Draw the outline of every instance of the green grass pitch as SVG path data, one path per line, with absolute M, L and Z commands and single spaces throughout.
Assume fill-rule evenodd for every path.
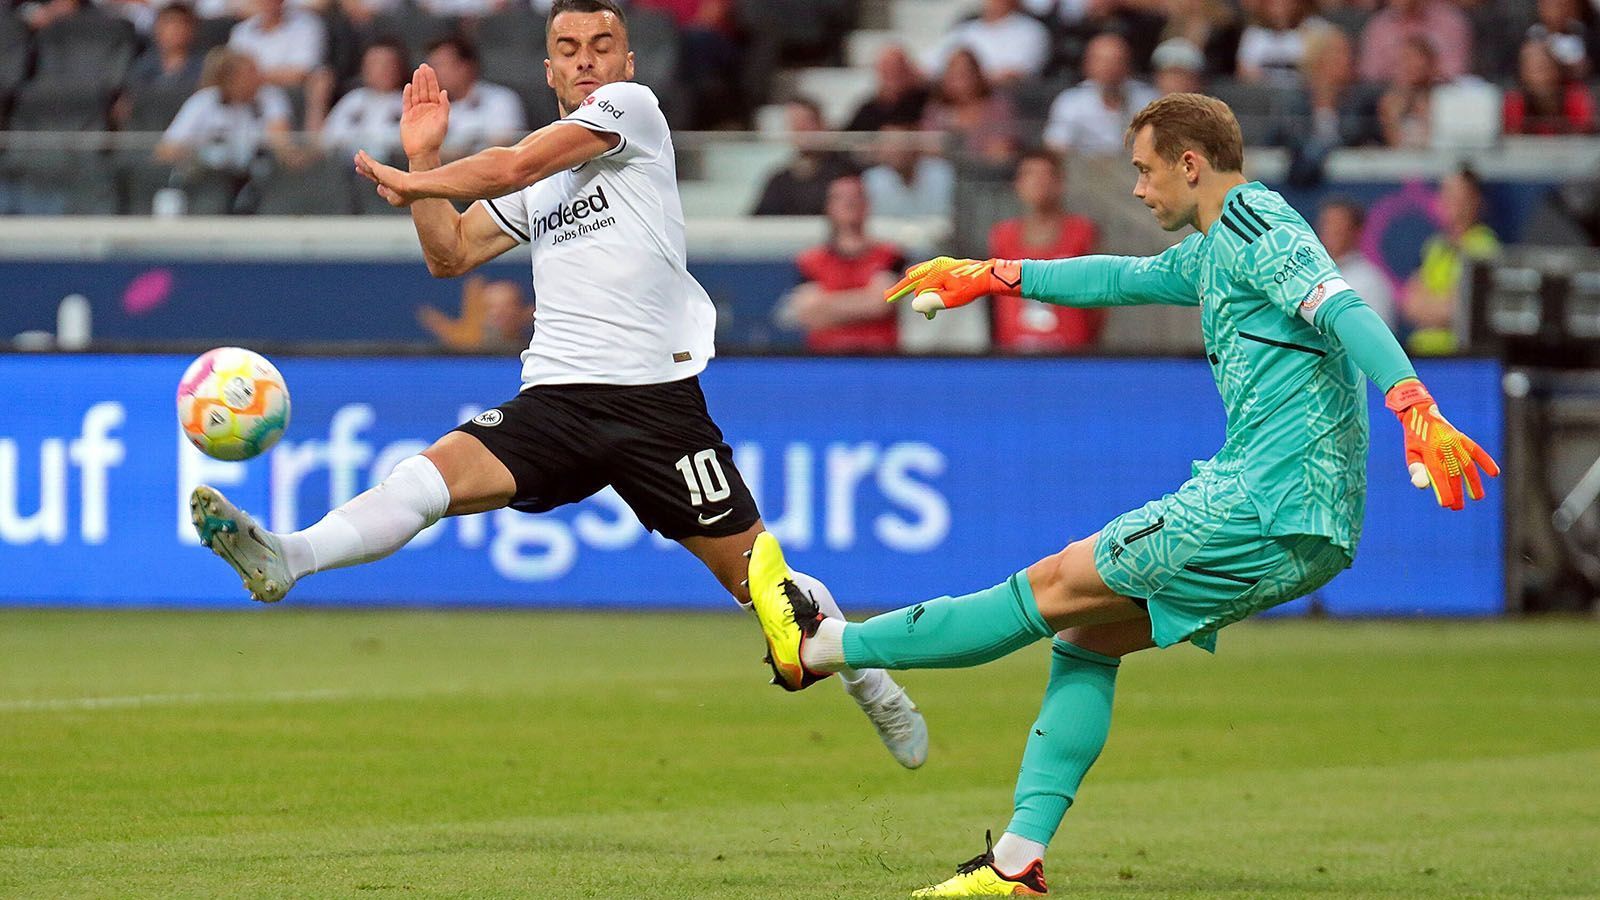
M 944 877 L 1008 819 L 1012 778 L 1048 669 L 1044 644 L 979 670 L 909 673 L 904 679 L 930 720 L 934 748 L 923 771 L 900 771 L 834 683 L 789 696 L 767 685 L 755 623 L 737 615 L 329 612 L 264 607 L 236 613 L 0 612 L 0 897 L 895 897 Z M 1056 895 L 1106 897 L 1600 897 L 1600 622 L 1565 621 L 1436 624 L 1267 622 L 1228 628 L 1215 659 L 1188 647 L 1136 655 L 1123 665 L 1111 742 L 1058 836 L 1047 871 Z

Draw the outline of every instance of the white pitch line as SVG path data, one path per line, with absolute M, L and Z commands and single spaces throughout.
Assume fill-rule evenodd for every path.
M 94 697 L 0 700 L 0 712 L 28 712 L 73 711 L 131 708 L 150 706 L 172 706 L 247 703 L 293 702 L 322 702 L 355 699 L 386 699 L 412 697 L 449 691 L 388 692 L 341 689 L 315 689 L 311 690 L 250 693 L 176 693 Z

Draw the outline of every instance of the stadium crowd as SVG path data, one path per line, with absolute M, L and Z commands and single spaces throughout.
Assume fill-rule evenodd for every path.
M 830 122 L 818 100 L 789 91 L 781 68 L 844 63 L 848 37 L 871 5 L 867 0 L 631 0 L 628 7 L 639 80 L 653 88 L 676 129 L 747 130 L 767 103 L 781 102 L 794 153 L 759 192 L 752 215 L 827 216 L 832 238 L 799 258 L 801 285 L 781 306 L 779 319 L 807 330 L 816 349 L 878 349 L 894 341 L 894 323 L 868 298 L 904 255 L 865 236 L 867 216 L 949 216 L 961 165 L 1009 174 L 1021 217 L 993 224 L 988 250 L 1002 256 L 1070 256 L 1096 249 L 1096 224 L 1064 209 L 1064 187 L 1073 158 L 1120 153 L 1125 125 L 1148 100 L 1173 91 L 1207 91 L 1232 104 L 1251 144 L 1287 148 L 1290 182 L 1315 183 L 1330 152 L 1345 147 L 1427 148 L 1438 107 L 1500 102 L 1499 129 L 1509 135 L 1589 134 L 1596 130 L 1593 81 L 1600 45 L 1600 0 L 984 0 L 931 46 L 884 45 L 874 64 L 872 94 L 844 119 Z M 542 0 L 193 0 L 28 0 L 0 10 L 0 119 L 10 131 L 160 133 L 154 149 L 133 142 L 46 155 L 11 146 L 0 152 L 0 213 L 105 212 L 380 212 L 389 208 L 352 182 L 347 161 L 354 147 L 395 158 L 401 88 L 412 65 L 429 61 L 452 98 L 449 156 L 512 140 L 558 115 L 543 78 Z M 1376 288 L 1372 299 L 1401 328 L 1437 336 L 1464 258 L 1492 252 L 1494 237 L 1480 221 L 1481 188 L 1468 172 L 1443 192 L 1455 205 L 1420 274 L 1392 300 Z M 1052 350 L 1091 346 L 1104 325 L 1095 315 L 1030 307 L 993 309 L 995 341 L 1008 349 Z M 1354 255 L 1363 210 L 1344 200 L 1322 211 L 1324 239 Z M 867 152 L 839 150 L 823 133 L 840 130 L 878 135 Z M 100 154 L 104 179 L 84 175 L 86 154 Z M 1444 339 L 1417 348 L 1450 349 Z

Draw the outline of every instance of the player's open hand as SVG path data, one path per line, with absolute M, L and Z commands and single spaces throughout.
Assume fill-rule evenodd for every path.
M 1498 464 L 1471 439 L 1457 430 L 1442 415 L 1432 397 L 1419 381 L 1409 379 L 1389 390 L 1385 405 L 1397 414 L 1404 431 L 1406 460 L 1412 484 L 1419 489 L 1431 486 L 1440 505 L 1455 510 L 1463 510 L 1466 498 L 1478 500 L 1486 496 L 1479 469 L 1493 477 L 1501 473 Z
M 381 163 L 362 150 L 356 153 L 354 161 L 357 172 L 375 183 L 377 192 L 385 201 L 396 207 L 406 206 L 418 198 L 407 190 L 408 174 L 394 167 Z
M 940 311 L 966 305 L 988 294 L 1020 294 L 1020 262 L 1009 260 L 976 260 L 939 257 L 910 267 L 902 279 L 885 292 L 885 300 L 892 303 L 911 295 L 913 309 L 931 319 Z
M 447 91 L 440 88 L 436 72 L 424 62 L 416 68 L 411 82 L 404 86 L 402 94 L 402 114 L 400 122 L 400 131 L 402 147 L 408 158 L 430 157 L 439 153 L 447 132 L 450 102 Z

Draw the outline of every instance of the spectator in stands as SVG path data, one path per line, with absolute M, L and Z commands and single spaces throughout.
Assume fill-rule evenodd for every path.
M 1500 243 L 1494 232 L 1482 222 L 1483 194 L 1481 182 L 1471 170 L 1464 169 L 1448 178 L 1441 184 L 1437 209 L 1440 231 L 1424 242 L 1420 267 L 1407 283 L 1402 315 L 1415 329 L 1407 340 L 1408 349 L 1417 354 L 1442 354 L 1454 352 L 1458 345 L 1455 329 L 1457 313 L 1461 306 L 1469 267 L 1472 262 L 1491 258 L 1499 253 Z
M 1394 301 L 1393 287 L 1387 275 L 1363 253 L 1360 246 L 1365 222 L 1365 209 L 1353 200 L 1335 198 L 1324 202 L 1317 219 L 1316 232 L 1341 274 L 1357 294 L 1394 329 L 1399 326 Z
M 1204 58 L 1201 50 L 1186 38 L 1171 38 L 1159 44 L 1152 56 L 1152 67 L 1154 71 L 1154 86 L 1157 93 L 1162 96 L 1174 93 L 1199 93 L 1204 91 Z
M 991 257 L 1006 259 L 1060 259 L 1085 255 L 1093 251 L 1098 239 L 1096 226 L 1087 218 L 1065 212 L 1063 205 L 1065 182 L 1064 162 L 1058 155 L 1038 149 L 1024 154 L 1017 164 L 1013 187 L 1023 213 L 1020 217 L 999 222 L 989 231 L 988 252 Z M 991 297 L 995 346 L 1000 349 L 1021 352 L 1048 352 L 1092 347 L 1098 341 L 1105 322 L 1106 310 L 1060 307 L 1009 297 Z
M 322 66 L 325 60 L 327 37 L 326 27 L 319 17 L 298 7 L 286 7 L 286 0 L 255 0 L 255 14 L 236 25 L 231 32 L 228 43 L 229 47 L 252 57 L 268 83 L 285 88 L 301 87 L 312 72 Z
M 441 88 L 447 92 L 450 100 L 450 120 L 443 153 L 447 160 L 461 157 L 486 147 L 510 145 L 524 137 L 527 129 L 525 112 L 519 96 L 511 88 L 479 80 L 479 59 L 475 45 L 461 37 L 449 37 L 428 45 L 427 62 L 436 72 Z
M 814 216 L 823 214 L 828 201 L 831 185 L 840 177 L 856 175 L 855 169 L 842 154 L 823 149 L 816 136 L 824 130 L 820 107 L 809 98 L 793 98 L 785 105 L 790 138 L 796 152 L 786 166 L 770 177 L 752 215 Z
M 1529 38 L 1520 50 L 1517 86 L 1505 93 L 1503 133 L 1541 135 L 1589 133 L 1595 129 L 1594 100 L 1588 88 L 1580 81 L 1567 79 L 1550 42 Z
M 1419 149 L 1427 147 L 1430 143 L 1432 92 L 1438 80 L 1436 56 L 1432 44 L 1425 37 L 1413 36 L 1403 42 L 1396 74 L 1389 87 L 1380 98 L 1378 106 L 1379 121 L 1385 144 L 1392 148 Z
M 434 307 L 425 305 L 418 308 L 418 321 L 444 348 L 459 351 L 502 352 L 521 350 L 527 346 L 536 316 L 535 306 L 526 300 L 520 282 L 511 280 L 489 281 L 480 275 L 467 278 L 463 288 L 460 317 L 453 318 Z
M 410 78 L 405 46 L 392 39 L 379 39 L 370 44 L 363 53 L 361 64 L 362 85 L 343 96 L 330 112 L 320 137 L 323 148 L 353 155 L 357 149 L 365 149 L 377 159 L 397 163 L 400 149 L 398 128 L 402 112 L 402 90 Z
M 738 26 L 734 0 L 633 0 L 635 6 L 657 10 L 670 17 L 678 29 L 680 80 L 694 98 L 699 128 L 712 128 L 726 126 L 741 127 L 745 107 L 740 79 L 743 51 L 738 39 Z
M 1297 81 L 1304 56 L 1307 34 L 1331 27 L 1326 21 L 1312 14 L 1309 0 L 1261 0 L 1254 22 L 1242 33 L 1237 54 L 1237 75 L 1241 80 L 1293 86 Z
M 1358 146 L 1377 142 L 1380 138 L 1377 119 L 1378 99 L 1382 89 L 1358 81 L 1353 41 L 1341 31 L 1330 27 L 1309 37 L 1303 62 L 1303 78 L 1306 86 L 1305 97 L 1310 139 L 1330 146 Z
M 219 175 L 231 180 L 236 190 L 261 169 L 261 165 L 275 159 L 297 166 L 303 159 L 290 140 L 291 116 L 289 101 L 280 88 L 266 83 L 252 57 L 227 48 L 217 48 L 207 56 L 199 90 L 183 104 L 155 150 L 158 160 L 179 166 L 195 176 Z
M 204 61 L 195 49 L 198 20 L 192 8 L 184 3 L 173 3 L 160 9 L 152 25 L 152 45 L 134 61 L 127 74 L 125 84 L 131 92 L 150 89 L 194 92 L 198 86 Z
M 28 28 L 38 31 L 53 23 L 80 13 L 85 10 L 84 0 L 39 0 L 41 1 L 20 4 L 17 10 L 18 16 Z
M 1383 137 L 1378 121 L 1378 109 L 1382 88 L 1357 82 L 1353 41 L 1340 29 L 1327 28 L 1308 36 L 1302 67 L 1305 90 L 1293 95 L 1274 125 L 1270 143 L 1286 147 L 1291 151 L 1289 181 L 1293 184 L 1313 184 L 1320 181 L 1327 156 L 1335 149 L 1379 143 Z
M 1472 51 L 1470 22 L 1463 12 L 1446 0 L 1389 0 L 1388 7 L 1374 16 L 1362 31 L 1360 45 L 1360 72 L 1363 80 L 1376 83 L 1387 83 L 1394 80 L 1401 66 L 1406 43 L 1416 37 L 1428 41 L 1437 59 L 1437 69 L 1440 79 L 1449 81 L 1460 77 L 1468 71 Z
M 949 161 L 927 151 L 927 140 L 910 125 L 890 124 L 879 130 L 880 138 L 876 148 L 879 163 L 862 174 L 862 181 L 872 210 L 879 216 L 902 217 L 946 216 L 950 215 L 955 185 L 955 170 Z
M 1023 79 L 1041 76 L 1050 60 L 1051 42 L 1049 30 L 1036 19 L 1020 11 L 1018 0 L 983 0 L 980 15 L 976 18 L 959 23 L 938 43 L 924 61 L 925 69 L 943 72 L 956 50 L 965 49 L 973 53 L 986 78 L 995 85 L 1005 87 Z
M 967 156 L 1001 164 L 1011 159 L 1016 145 L 1016 125 L 1013 107 L 1008 98 L 991 86 L 974 54 L 964 48 L 952 54 L 924 113 L 923 129 L 948 132 L 954 136 L 959 150 Z
M 301 8 L 286 8 L 286 0 L 255 0 L 255 14 L 236 25 L 230 34 L 228 46 L 253 58 L 267 83 L 291 91 L 303 91 L 306 129 L 319 130 L 332 100 L 334 76 L 325 65 L 327 42 L 326 25 L 318 15 Z
M 1163 42 L 1180 38 L 1201 49 L 1205 62 L 1205 71 L 1215 74 L 1232 72 L 1235 67 L 1241 32 L 1234 6 L 1224 0 L 1167 0 L 1166 7 L 1167 17 L 1160 35 Z
M 930 94 L 921 75 L 902 46 L 892 44 L 882 49 L 875 62 L 876 84 L 873 95 L 858 108 L 846 126 L 846 131 L 877 131 L 889 124 L 916 124 L 921 121 Z
M 1593 70 L 1590 57 L 1594 35 L 1586 24 L 1578 0 L 1537 0 L 1537 20 L 1528 31 L 1527 38 L 1545 43 L 1561 66 L 1565 77 L 1571 79 L 1587 78 Z
M 1110 155 L 1122 152 L 1126 128 L 1134 116 L 1158 95 L 1149 85 L 1131 78 L 1130 51 L 1126 40 L 1117 34 L 1101 34 L 1090 41 L 1085 51 L 1084 72 L 1086 77 L 1080 84 L 1061 93 L 1052 103 L 1044 133 L 1045 143 L 1058 152 L 1070 151 L 1087 155 Z
M 507 0 L 416 0 L 418 7 L 433 17 L 449 19 L 477 19 L 487 16 L 508 6 Z
M 826 206 L 829 236 L 825 244 L 802 252 L 796 260 L 800 284 L 782 299 L 774 315 L 780 324 L 805 330 L 808 350 L 821 353 L 894 353 L 898 346 L 897 310 L 883 301 L 883 292 L 894 284 L 906 262 L 903 251 L 891 244 L 872 240 L 865 232 L 870 206 L 860 178 L 849 176 L 836 179 L 828 186 Z
M 371 25 L 376 17 L 393 11 L 402 5 L 401 0 L 337 0 L 337 7 L 347 21 L 362 34 L 369 34 Z

